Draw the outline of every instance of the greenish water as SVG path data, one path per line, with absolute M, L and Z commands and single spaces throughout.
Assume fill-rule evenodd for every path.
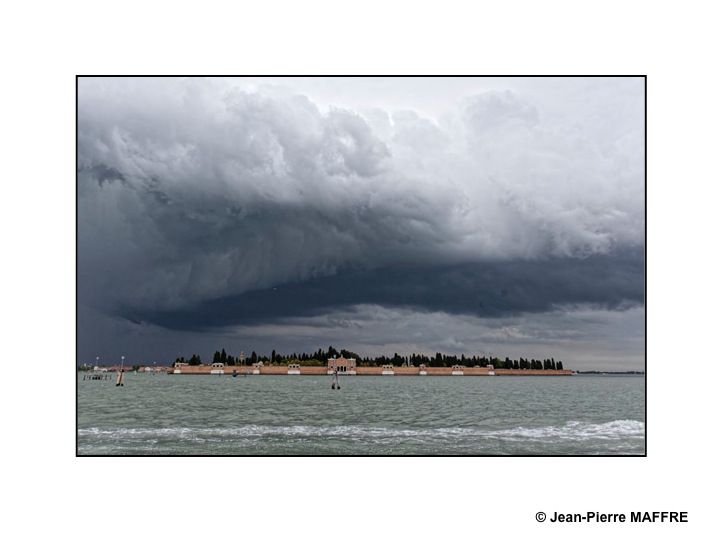
M 341 391 L 330 390 L 330 377 L 312 376 L 179 376 L 130 373 L 126 377 L 126 385 L 117 389 L 113 381 L 78 381 L 78 450 L 81 455 L 104 454 L 146 455 L 217 454 L 393 454 L 402 455 L 425 454 L 582 454 L 644 454 L 644 378 L 640 376 L 498 377 L 341 377 Z

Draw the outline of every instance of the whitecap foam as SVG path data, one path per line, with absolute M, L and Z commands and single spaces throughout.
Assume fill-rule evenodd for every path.
M 185 441 L 199 441 L 214 439 L 296 438 L 300 439 L 337 438 L 378 440 L 391 439 L 443 439 L 456 440 L 480 438 L 511 441 L 534 440 L 545 441 L 642 439 L 645 433 L 644 422 L 633 420 L 615 420 L 603 423 L 571 421 L 559 426 L 516 427 L 504 429 L 472 428 L 462 427 L 417 429 L 362 426 L 319 426 L 297 425 L 292 426 L 248 425 L 235 427 L 213 428 L 177 427 L 167 428 L 84 428 L 77 431 L 81 437 L 99 440 L 143 440 L 152 439 L 162 441 L 180 440 Z
M 570 421 L 561 426 L 521 427 L 495 431 L 487 434 L 488 436 L 513 440 L 528 439 L 580 440 L 593 439 L 643 439 L 645 432 L 645 426 L 643 422 L 634 420 L 617 420 L 604 423 L 593 423 L 574 421 Z

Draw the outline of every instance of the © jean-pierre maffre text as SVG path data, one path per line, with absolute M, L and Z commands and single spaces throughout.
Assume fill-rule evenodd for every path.
M 589 523 L 623 523 L 627 522 L 634 523 L 688 523 L 688 512 L 684 511 L 636 512 L 630 512 L 629 515 L 624 513 L 606 513 L 590 511 L 583 513 L 565 513 L 555 512 L 549 516 L 548 522 L 569 522 L 576 523 L 580 522 Z

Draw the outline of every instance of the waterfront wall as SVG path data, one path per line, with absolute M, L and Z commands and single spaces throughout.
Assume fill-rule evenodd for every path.
M 573 375 L 573 370 L 529 370 L 501 369 L 494 369 L 494 376 L 556 376 Z M 184 366 L 179 369 L 183 375 L 210 375 L 213 368 L 209 366 Z M 263 366 L 259 368 L 260 375 L 287 375 L 288 366 Z M 328 368 L 321 366 L 300 366 L 300 375 L 327 375 Z M 419 376 L 421 370 L 417 367 L 404 367 L 393 367 L 394 376 Z M 382 376 L 383 367 L 356 367 L 357 376 Z M 454 370 L 450 367 L 426 367 L 427 376 L 451 376 Z M 489 376 L 491 372 L 490 368 L 473 367 L 462 369 L 463 376 Z M 238 375 L 247 374 L 252 374 L 253 368 L 249 366 L 228 366 L 224 368 L 224 375 L 232 375 L 234 369 Z M 173 374 L 173 368 L 169 368 L 168 373 Z

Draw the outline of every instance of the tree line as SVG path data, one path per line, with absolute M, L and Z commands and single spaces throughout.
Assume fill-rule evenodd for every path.
M 359 366 L 380 366 L 389 364 L 395 366 L 412 366 L 417 367 L 423 364 L 428 367 L 450 367 L 456 365 L 467 367 L 487 367 L 491 365 L 497 369 L 554 370 L 564 370 L 562 361 L 555 361 L 553 357 L 540 360 L 523 358 L 514 359 L 489 356 L 446 355 L 438 352 L 433 356 L 429 356 L 422 354 L 400 355 L 396 353 L 392 356 L 362 357 L 351 351 L 344 349 L 338 350 L 331 346 L 326 351 L 321 348 L 312 353 L 307 353 L 283 355 L 273 350 L 269 356 L 259 355 L 253 350 L 249 356 L 242 357 L 230 355 L 223 349 L 213 353 L 213 363 L 223 363 L 229 366 L 242 365 L 248 366 L 260 362 L 266 365 L 280 365 L 297 364 L 307 366 L 326 366 L 329 359 L 336 357 L 354 358 Z M 202 365 L 200 354 L 193 354 L 188 361 L 183 357 L 176 358 L 175 362 L 187 363 L 192 366 Z

